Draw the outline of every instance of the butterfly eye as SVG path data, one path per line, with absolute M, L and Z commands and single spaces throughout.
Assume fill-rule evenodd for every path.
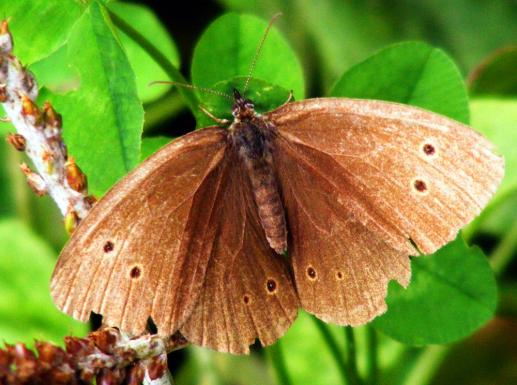
M 103 249 L 105 253 L 109 253 L 109 252 L 113 251 L 114 247 L 114 243 L 112 241 L 108 241 L 104 244 Z
M 307 269 L 307 275 L 310 280 L 316 280 L 317 276 L 317 274 L 315 270 L 312 266 L 309 266 Z
M 342 280 L 343 278 L 343 273 L 341 271 L 337 271 L 339 272 L 336 272 L 336 279 L 338 280 Z

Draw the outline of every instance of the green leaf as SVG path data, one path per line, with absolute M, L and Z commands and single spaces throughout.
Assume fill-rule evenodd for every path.
M 71 318 L 59 312 L 52 303 L 49 292 L 49 282 L 54 263 L 55 253 L 18 220 L 0 220 L 0 285 L 0 329 L 1 343 L 8 343 L 23 342 L 31 344 L 37 339 L 62 344 L 62 338 L 67 335 L 85 335 L 88 329 L 86 325 L 75 321 Z
M 505 0 L 479 1 L 474 3 L 470 0 L 422 0 L 411 3 L 406 0 L 378 1 L 348 1 L 336 0 L 314 1 L 280 0 L 218 0 L 228 10 L 253 13 L 268 19 L 274 13 L 281 11 L 285 14 L 278 22 L 303 58 L 303 63 L 311 63 L 318 71 L 311 80 L 318 86 L 327 89 L 328 80 L 335 80 L 343 71 L 366 55 L 388 44 L 410 39 L 425 40 L 444 48 L 460 65 L 461 69 L 470 69 L 489 53 L 498 48 L 514 44 L 517 33 L 514 2 Z
M 67 45 L 65 44 L 48 56 L 30 65 L 29 69 L 34 75 L 40 88 L 44 87 L 54 93 L 65 94 L 78 88 L 80 84 L 80 75 L 68 64 L 68 52 Z
M 393 42 L 393 31 L 390 30 L 389 21 L 380 17 L 378 13 L 384 2 L 379 2 L 374 6 L 366 2 L 351 2 L 339 0 L 313 1 L 302 1 L 290 0 L 291 6 L 285 6 L 286 18 L 290 18 L 290 25 L 285 29 L 288 31 L 293 30 L 291 35 L 293 39 L 298 39 L 298 44 L 303 49 L 302 53 L 308 61 L 313 61 L 315 54 L 319 56 L 318 68 L 323 69 L 317 76 L 315 82 L 323 81 L 322 89 L 326 91 L 335 80 L 343 71 L 380 47 Z M 291 8 L 295 13 L 291 16 Z M 301 24 L 299 20 L 305 21 Z
M 517 96 L 517 46 L 513 46 L 498 50 L 490 56 L 472 72 L 470 79 L 470 91 L 472 95 L 500 95 Z
M 73 26 L 81 15 L 85 7 L 83 2 L 73 0 L 4 0 L 0 2 L 1 17 L 10 17 L 9 26 L 14 38 L 15 46 L 15 53 L 26 66 L 47 56 L 65 43 Z
M 375 327 L 398 341 L 413 345 L 448 343 L 466 337 L 491 319 L 495 311 L 497 303 L 497 289 L 495 279 L 486 258 L 480 249 L 467 247 L 459 236 L 455 241 L 450 243 L 431 256 L 422 256 L 414 258 L 411 262 L 413 277 L 408 289 L 404 289 L 395 282 L 390 282 L 387 302 L 389 311 L 372 322 Z
M 471 101 L 472 121 L 472 126 L 482 133 L 496 145 L 496 150 L 505 157 L 505 175 L 501 185 L 496 194 L 496 198 L 493 202 L 497 201 L 511 191 L 517 189 L 517 153 L 515 150 L 515 143 L 517 143 L 517 131 L 514 126 L 517 121 L 517 99 L 489 98 L 476 98 Z
M 77 91 L 64 95 L 49 95 L 55 107 L 64 117 L 64 137 L 70 153 L 88 177 L 90 192 L 96 195 L 101 195 L 140 161 L 140 146 L 143 123 L 143 109 L 137 95 L 135 77 L 125 54 L 114 34 L 114 30 L 104 8 L 94 1 L 74 27 L 67 45 L 68 51 L 68 60 L 80 76 L 80 86 Z
M 173 138 L 162 136 L 156 136 L 154 137 L 147 137 L 142 139 L 141 154 L 141 161 L 143 161 L 160 149 L 162 147 L 170 142 Z
M 267 22 L 250 15 L 240 15 L 232 13 L 222 16 L 212 23 L 203 34 L 195 49 L 192 66 L 192 83 L 197 86 L 210 88 L 223 81 L 228 81 L 236 77 L 246 77 L 250 66 L 253 61 L 255 53 L 267 27 Z M 288 90 L 293 90 L 296 99 L 304 98 L 304 82 L 301 66 L 295 54 L 277 30 L 273 27 L 264 44 L 252 75 L 255 78 L 281 87 Z M 201 99 L 206 99 L 206 93 L 200 93 Z
M 389 21 L 379 17 L 378 13 L 383 4 L 379 2 L 374 5 L 375 12 L 372 12 L 372 5 L 365 2 L 350 2 L 339 0 L 311 1 L 281 0 L 218 0 L 229 10 L 244 12 L 252 12 L 265 18 L 270 18 L 275 12 L 283 12 L 283 16 L 276 22 L 280 29 L 285 32 L 290 41 L 294 44 L 304 63 L 311 63 L 318 71 L 314 80 L 316 88 L 327 90 L 329 85 L 349 66 L 358 62 L 363 57 L 384 44 L 388 44 L 393 41 L 393 33 L 389 29 Z
M 174 66 L 179 67 L 180 62 L 178 51 L 174 42 L 167 31 L 153 11 L 144 5 L 119 2 L 113 2 L 107 7 L 113 12 L 131 26 L 138 31 L 154 45 Z M 138 92 L 140 99 L 144 102 L 152 101 L 167 92 L 170 87 L 162 86 L 149 86 L 150 81 L 163 80 L 167 80 L 168 76 L 162 68 L 133 40 L 121 31 L 118 30 L 121 42 L 136 75 Z
M 332 96 L 385 100 L 418 106 L 447 116 L 468 124 L 469 117 L 467 92 L 459 70 L 451 59 L 441 50 L 420 42 L 408 42 L 394 45 L 380 51 L 344 73 L 331 92 Z

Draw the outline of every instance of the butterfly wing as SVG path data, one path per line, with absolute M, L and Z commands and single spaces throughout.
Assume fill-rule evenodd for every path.
M 409 262 L 407 256 L 433 252 L 441 246 L 454 238 L 458 230 L 476 216 L 494 193 L 503 175 L 503 161 L 491 151 L 490 143 L 466 126 L 436 114 L 412 107 L 379 101 L 343 99 L 312 99 L 283 106 L 267 115 L 279 131 L 274 155 L 283 192 L 291 235 L 290 248 L 296 283 L 302 306 L 322 319 L 336 323 L 358 325 L 385 311 L 384 297 L 389 279 L 396 279 L 405 286 L 409 279 Z
M 214 252 L 209 261 L 204 285 L 195 308 L 190 317 L 181 330 L 188 340 L 197 345 L 235 354 L 249 353 L 249 346 L 258 338 L 263 346 L 271 344 L 284 334 L 296 317 L 299 304 L 285 258 L 276 254 L 269 245 L 260 224 L 248 177 L 242 168 L 242 163 L 234 152 L 234 159 L 229 160 L 230 174 L 226 179 L 221 200 L 217 204 L 214 226 L 220 228 L 213 248 Z
M 128 332 L 137 333 L 144 332 L 148 317 L 152 317 L 161 334 L 172 334 L 185 320 L 192 310 L 200 291 L 210 254 L 210 248 L 218 230 L 209 228 L 216 200 L 220 199 L 222 180 L 225 176 L 223 166 L 227 148 L 225 130 L 213 127 L 197 131 L 176 140 L 159 151 L 122 180 L 97 203 L 79 226 L 62 252 L 52 277 L 51 292 L 55 303 L 62 310 L 77 319 L 87 322 L 91 311 L 104 315 L 104 324 L 117 326 Z

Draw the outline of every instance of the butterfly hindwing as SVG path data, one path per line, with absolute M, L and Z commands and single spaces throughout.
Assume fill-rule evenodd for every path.
M 294 145 L 281 138 L 277 142 L 276 156 L 290 231 L 289 252 L 292 262 L 294 276 L 302 307 L 327 322 L 344 325 L 361 325 L 387 309 L 384 301 L 389 280 L 396 279 L 404 286 L 408 284 L 410 276 L 410 262 L 406 252 L 394 249 L 373 231 L 357 220 L 347 208 L 347 202 L 342 200 L 338 188 L 318 169 L 323 163 L 310 164 L 296 149 Z
M 249 352 L 249 346 L 258 338 L 263 346 L 273 343 L 287 330 L 296 317 L 299 303 L 289 272 L 286 258 L 275 253 L 268 244 L 260 224 L 249 180 L 236 153 L 233 159 L 229 158 L 222 196 L 218 202 L 212 226 L 220 230 L 213 246 L 201 295 L 192 314 L 181 331 L 193 344 L 235 354 Z

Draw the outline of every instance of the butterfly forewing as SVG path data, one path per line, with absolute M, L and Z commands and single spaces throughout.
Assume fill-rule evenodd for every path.
M 214 212 L 211 225 L 219 231 L 212 248 L 212 252 L 208 265 L 203 289 L 193 312 L 181 331 L 192 343 L 220 351 L 235 353 L 249 353 L 249 346 L 258 338 L 263 346 L 273 343 L 286 331 L 296 317 L 299 304 L 293 284 L 290 277 L 286 259 L 273 251 L 267 241 L 259 220 L 249 180 L 236 153 L 232 153 L 228 158 L 224 181 L 223 193 Z
M 213 242 L 218 230 L 208 227 L 215 203 L 221 196 L 222 163 L 227 148 L 225 130 L 218 128 L 208 128 L 185 136 L 166 146 L 113 188 L 91 211 L 86 219 L 82 222 L 61 254 L 52 279 L 51 290 L 55 303 L 65 312 L 83 321 L 87 321 L 91 311 L 104 315 L 104 324 L 117 326 L 128 332 L 139 333 L 144 330 L 149 316 L 157 324 L 160 334 L 172 334 L 185 320 L 192 310 L 203 282 L 207 263 L 210 254 L 205 245 Z
M 318 170 L 322 173 L 341 178 L 348 184 L 348 191 L 344 191 L 343 197 L 358 220 L 377 230 L 382 237 L 396 246 L 395 239 L 411 239 L 423 253 L 431 253 L 455 237 L 458 230 L 476 216 L 494 193 L 503 175 L 503 160 L 491 151 L 492 146 L 488 141 L 468 127 L 439 115 L 413 107 L 380 101 L 329 98 L 325 99 L 312 99 L 287 105 L 274 111 L 268 115 L 285 139 L 299 145 L 300 152 L 310 151 L 331 157 L 337 167 Z M 398 249 L 404 249 L 405 245 L 399 244 Z
M 368 321 L 386 309 L 384 301 L 389 280 L 395 279 L 405 286 L 410 281 L 409 256 L 419 252 L 430 253 L 452 239 L 460 228 L 475 217 L 493 194 L 503 175 L 503 160 L 491 152 L 491 144 L 469 128 L 444 117 L 412 107 L 378 101 L 339 99 L 313 99 L 286 105 L 266 115 L 279 130 L 274 156 L 286 208 L 290 234 L 289 247 L 297 289 L 303 307 L 323 320 L 339 324 L 358 325 Z

